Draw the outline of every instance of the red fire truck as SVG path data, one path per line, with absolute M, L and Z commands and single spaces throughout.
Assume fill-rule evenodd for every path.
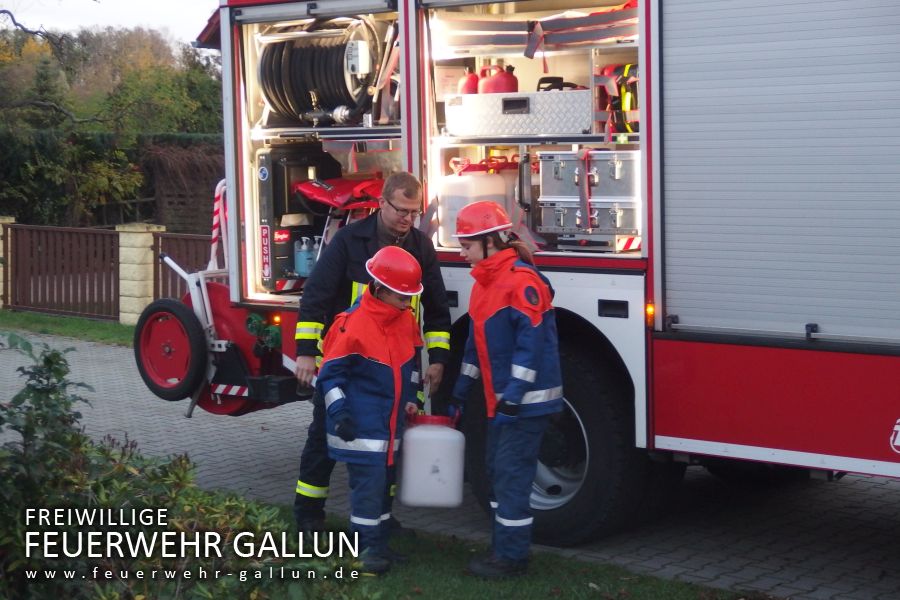
M 471 278 L 450 234 L 458 208 L 476 199 L 500 202 L 513 214 L 520 234 L 538 247 L 537 262 L 556 290 L 566 408 L 547 433 L 532 497 L 539 540 L 568 545 L 618 529 L 658 509 L 689 463 L 873 474 L 900 477 L 900 207 L 900 4 L 889 2 L 799 2 L 540 0 L 493 2 L 460 0 L 340 0 L 292 1 L 223 0 L 202 38 L 222 48 L 227 190 L 219 212 L 228 266 L 183 275 L 191 284 L 189 297 L 155 302 L 145 311 L 136 334 L 137 362 L 153 392 L 223 415 L 237 415 L 297 399 L 293 371 L 296 311 L 308 267 L 337 228 L 371 210 L 381 177 L 405 169 L 423 178 L 427 210 L 419 226 L 433 235 L 453 309 L 452 351 L 463 346 Z M 485 433 L 472 418 L 467 424 L 469 481 L 484 501 L 484 476 L 478 459 Z M 437 406 L 447 394 L 443 388 L 431 400 Z

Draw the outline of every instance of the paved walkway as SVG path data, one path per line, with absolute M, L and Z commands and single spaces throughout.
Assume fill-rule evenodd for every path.
M 762 490 L 728 487 L 696 467 L 692 468 L 671 513 L 653 524 L 581 547 L 559 551 L 582 559 L 621 565 L 633 571 L 733 590 L 755 590 L 793 599 L 889 600 L 900 598 L 900 480 L 849 475 L 839 482 L 809 481 Z M 191 420 L 183 417 L 187 402 L 166 402 L 151 395 L 142 384 L 129 349 L 26 333 L 28 340 L 77 349 L 70 357 L 74 380 L 86 382 L 96 389 L 89 396 L 94 406 L 82 408 L 84 425 L 91 436 L 135 439 L 145 454 L 162 456 L 185 452 L 198 464 L 198 481 L 202 486 L 226 488 L 259 499 L 282 503 L 292 502 L 301 438 L 312 412 L 304 402 L 234 418 L 215 416 L 198 409 Z M 489 523 L 469 493 L 462 508 L 450 510 L 396 509 L 396 514 L 407 526 L 485 542 Z M 24 357 L 9 350 L 0 350 L 0 400 L 6 400 L 22 386 L 15 368 L 24 363 Z M 344 468 L 337 469 L 329 509 L 339 514 L 349 513 Z

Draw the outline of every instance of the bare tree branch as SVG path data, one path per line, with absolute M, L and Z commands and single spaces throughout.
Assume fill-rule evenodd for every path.
M 9 9 L 0 9 L 0 17 L 5 16 L 10 20 L 14 27 L 30 35 L 44 39 L 50 44 L 53 52 L 57 59 L 61 60 L 65 52 L 65 44 L 71 37 L 64 34 L 60 36 L 46 31 L 42 25 L 37 31 L 26 27 L 17 21 L 14 14 Z
M 32 106 L 45 109 L 49 109 L 58 112 L 66 117 L 74 124 L 95 122 L 100 123 L 110 122 L 115 119 L 96 117 L 80 118 L 67 109 L 53 102 L 38 100 L 27 100 L 10 104 L 7 108 L 20 108 L 28 106 Z

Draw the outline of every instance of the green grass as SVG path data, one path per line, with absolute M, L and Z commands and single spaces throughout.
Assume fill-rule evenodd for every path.
M 418 531 L 415 538 L 398 539 L 391 542 L 391 547 L 409 557 L 408 564 L 393 565 L 390 572 L 377 578 L 366 577 L 382 598 L 396 598 L 402 600 L 428 599 L 483 600 L 505 599 L 514 600 L 581 599 L 606 600 L 773 600 L 772 596 L 756 592 L 732 592 L 632 573 L 621 567 L 577 560 L 546 552 L 534 552 L 528 573 L 522 577 L 496 581 L 480 579 L 466 573 L 466 566 L 473 557 L 483 555 L 487 549 L 485 545 L 461 539 Z M 331 516 L 328 521 L 329 529 L 340 530 L 347 522 Z M 282 517 L 289 522 L 293 520 L 289 508 L 282 507 Z
M 469 560 L 486 552 L 486 546 L 462 540 L 420 533 L 415 540 L 393 543 L 397 550 L 409 555 L 410 563 L 395 567 L 378 582 L 384 598 L 452 598 L 456 600 L 511 599 L 520 600 L 558 598 L 653 600 L 733 600 L 752 596 L 702 587 L 691 584 L 631 573 L 620 567 L 584 562 L 548 553 L 534 553 L 527 575 L 509 580 L 487 581 L 466 574 L 465 569 Z
M 43 334 L 61 336 L 109 344 L 131 347 L 134 333 L 134 327 L 113 322 L 29 312 L 13 311 L 8 309 L 0 309 L 0 331 L 27 331 Z

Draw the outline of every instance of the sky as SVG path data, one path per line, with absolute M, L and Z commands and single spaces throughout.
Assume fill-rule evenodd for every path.
M 18 22 L 29 29 L 36 29 L 42 25 L 47 29 L 74 31 L 83 27 L 108 26 L 133 28 L 140 27 L 158 30 L 174 40 L 189 43 L 196 39 L 207 23 L 208 19 L 219 6 L 219 0 L 0 0 L 0 8 L 8 9 L 15 15 Z M 0 25 L 8 28 L 9 22 L 2 18 Z

